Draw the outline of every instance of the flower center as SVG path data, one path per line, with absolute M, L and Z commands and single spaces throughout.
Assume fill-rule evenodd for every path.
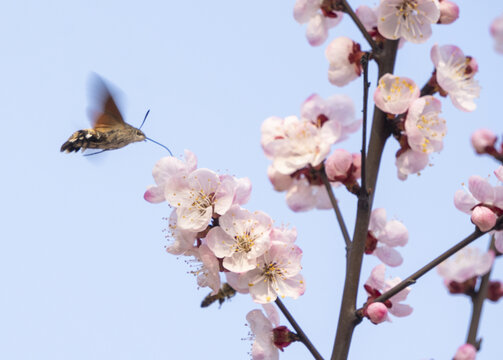
M 255 237 L 251 235 L 249 231 L 241 235 L 238 235 L 234 236 L 235 241 L 234 248 L 234 252 L 241 252 L 246 253 L 250 252 L 253 247 L 255 244 L 254 239 L 255 241 Z

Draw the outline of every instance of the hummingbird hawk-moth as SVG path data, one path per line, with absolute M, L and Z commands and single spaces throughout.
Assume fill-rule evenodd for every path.
M 91 119 L 92 127 L 74 132 L 66 142 L 61 147 L 61 152 L 69 152 L 90 149 L 100 149 L 104 151 L 122 148 L 130 143 L 142 141 L 148 139 L 141 130 L 130 125 L 125 122 L 118 108 L 114 99 L 105 83 L 100 77 L 96 75 L 95 84 L 93 91 L 97 91 L 97 96 L 98 102 L 95 114 L 93 114 Z

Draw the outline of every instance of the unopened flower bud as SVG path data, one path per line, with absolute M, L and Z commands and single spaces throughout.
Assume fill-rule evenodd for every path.
M 475 347 L 471 344 L 467 343 L 459 347 L 453 359 L 454 360 L 475 360 L 477 351 Z
M 386 320 L 388 311 L 387 306 L 380 302 L 376 302 L 370 304 L 367 309 L 367 316 L 373 324 L 378 324 Z
M 472 134 L 471 139 L 471 143 L 475 150 L 478 154 L 482 154 L 490 152 L 489 149 L 494 149 L 494 146 L 497 140 L 497 136 L 491 131 L 487 129 L 478 129 Z
M 437 23 L 440 24 L 450 24 L 454 22 L 459 16 L 459 7 L 454 3 L 450 1 L 446 0 L 439 0 L 440 17 Z
M 472 210 L 471 220 L 480 230 L 484 232 L 490 230 L 496 223 L 497 217 L 495 213 L 485 206 L 477 206 Z

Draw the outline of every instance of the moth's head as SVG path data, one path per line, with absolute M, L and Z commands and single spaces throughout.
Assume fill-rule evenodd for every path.
M 134 137 L 135 137 L 135 142 L 142 141 L 146 140 L 146 136 L 141 130 L 137 129 L 135 129 Z

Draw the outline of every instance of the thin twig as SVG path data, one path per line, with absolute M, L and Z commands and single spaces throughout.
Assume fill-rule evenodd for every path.
M 361 158 L 361 183 L 362 183 L 360 191 L 367 192 L 366 173 L 367 175 L 366 166 L 366 148 L 367 144 L 366 140 L 367 128 L 368 99 L 368 91 L 370 83 L 368 81 L 368 67 L 369 53 L 364 53 L 361 59 L 361 63 L 363 70 L 363 106 L 362 114 L 363 112 L 362 127 L 362 135 Z
M 282 302 L 279 297 L 276 298 L 276 304 L 283 314 L 287 319 L 296 332 L 299 337 L 301 341 L 311 353 L 315 359 L 319 360 L 323 360 L 323 357 L 322 357 L 298 324 L 289 312 Z
M 477 340 L 477 334 L 481 316 L 483 304 L 486 299 L 489 286 L 489 282 L 490 276 L 492 270 L 492 266 L 487 273 L 481 278 L 481 282 L 477 292 L 476 292 L 472 298 L 472 312 L 469 330 L 466 342 L 471 344 L 475 346 L 479 351 L 480 347 L 481 339 Z M 489 249 L 494 251 L 494 236 L 493 234 L 490 244 Z
M 380 50 L 377 44 L 367 31 L 362 23 L 349 4 L 346 0 L 339 0 L 340 4 L 344 6 L 344 12 L 346 12 L 351 18 L 360 31 L 363 36 L 366 40 L 374 52 L 376 52 L 380 51 Z
M 485 234 L 485 232 L 481 232 L 477 227 L 474 232 L 457 244 L 449 249 L 417 271 L 395 286 L 387 291 L 383 294 L 375 299 L 374 302 L 383 302 L 387 300 L 408 286 L 413 284 L 422 276 L 434 268 L 448 258 L 478 238 Z
M 326 188 L 333 208 L 338 222 L 344 239 L 346 245 L 346 249 L 350 249 L 349 248 L 351 244 L 351 240 L 346 226 L 341 212 L 339 208 L 337 200 L 334 195 L 332 187 L 327 177 L 324 169 L 320 171 L 322 180 Z

